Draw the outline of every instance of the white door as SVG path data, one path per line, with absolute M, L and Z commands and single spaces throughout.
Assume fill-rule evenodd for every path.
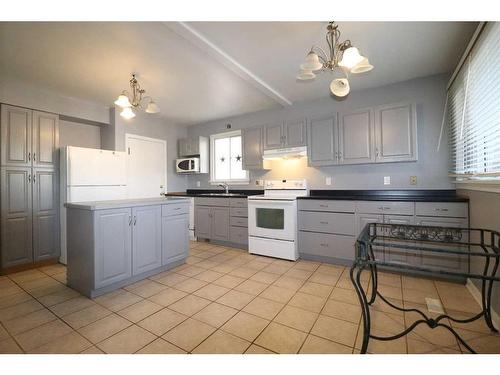
M 166 184 L 167 180 L 166 173 L 166 161 L 167 150 L 166 141 L 158 139 L 144 137 L 131 134 L 126 134 L 126 149 L 128 156 L 128 180 L 127 182 L 129 198 L 138 198 L 159 197 L 162 192 L 166 192 Z

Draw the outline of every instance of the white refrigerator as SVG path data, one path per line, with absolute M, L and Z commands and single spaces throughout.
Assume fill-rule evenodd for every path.
M 63 203 L 70 202 L 101 201 L 102 200 L 127 199 L 127 156 L 125 152 L 112 151 L 79 147 L 67 146 L 60 150 L 60 191 L 61 203 L 60 207 L 61 213 L 61 253 L 60 262 L 66 264 L 67 251 L 66 240 L 66 210 Z

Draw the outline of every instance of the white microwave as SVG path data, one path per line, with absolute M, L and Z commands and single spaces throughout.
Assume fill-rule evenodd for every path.
M 193 158 L 188 158 L 176 159 L 176 169 L 177 173 L 200 173 L 200 159 L 195 157 L 191 157 Z

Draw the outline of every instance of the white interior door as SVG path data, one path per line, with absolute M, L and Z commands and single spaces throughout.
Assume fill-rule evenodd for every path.
M 167 175 L 166 174 L 166 162 L 167 148 L 166 141 L 158 139 L 144 137 L 132 134 L 126 134 L 126 149 L 128 156 L 128 183 L 128 198 L 136 198 L 159 197 L 162 192 L 166 192 Z

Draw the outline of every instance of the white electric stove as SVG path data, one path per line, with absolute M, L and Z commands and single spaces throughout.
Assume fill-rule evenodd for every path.
M 265 182 L 265 186 L 264 195 L 252 196 L 248 196 L 248 215 L 249 249 L 250 253 L 291 260 L 298 260 L 297 239 L 297 197 L 308 195 L 307 182 L 302 179 L 294 180 L 269 180 Z

